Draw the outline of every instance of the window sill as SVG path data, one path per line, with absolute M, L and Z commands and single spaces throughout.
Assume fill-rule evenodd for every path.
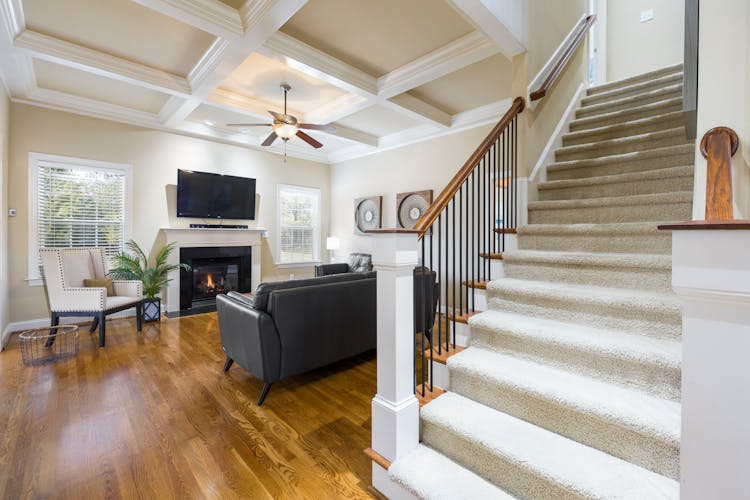
M 313 266 L 321 264 L 321 261 L 305 261 L 303 262 L 293 262 L 275 263 L 276 268 L 295 268 Z
M 44 282 L 42 278 L 26 278 L 25 280 L 30 287 L 36 287 L 43 286 Z

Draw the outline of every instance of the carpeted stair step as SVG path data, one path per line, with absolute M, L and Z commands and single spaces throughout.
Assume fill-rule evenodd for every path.
M 505 253 L 504 276 L 509 278 L 564 283 L 667 292 L 672 291 L 671 268 L 671 255 L 573 252 L 526 250 Z
M 663 193 L 641 195 L 583 199 L 579 200 L 558 200 L 533 202 L 528 204 L 529 224 L 564 224 L 589 223 L 642 222 L 664 220 L 689 220 L 692 214 L 692 190 L 683 192 Z
M 547 180 L 552 181 L 604 176 L 638 172 L 689 165 L 694 165 L 695 146 L 691 144 L 684 144 L 680 145 L 614 155 L 591 159 L 551 163 L 547 168 Z
M 625 109 L 621 110 L 605 112 L 597 115 L 584 118 L 579 118 L 572 120 L 569 124 L 569 131 L 574 132 L 592 129 L 621 124 L 631 121 L 682 111 L 682 96 L 654 102 L 649 104 L 635 104 Z
M 680 63 L 649 72 L 637 75 L 617 81 L 609 82 L 592 87 L 587 90 L 587 95 L 594 95 L 634 85 L 640 83 L 683 72 L 683 65 Z
M 602 90 L 596 91 L 597 87 L 592 88 L 587 91 L 587 96 L 580 101 L 583 106 L 614 100 L 641 94 L 644 92 L 676 84 L 682 84 L 683 80 L 683 73 L 679 71 L 643 81 L 626 84 L 606 90 Z
M 493 408 L 645 468 L 674 479 L 679 476 L 680 404 L 560 369 L 517 358 L 477 347 L 471 347 L 448 360 L 451 377 L 451 391 Z
M 652 338 L 622 331 L 615 331 L 497 311 L 487 311 L 473 317 L 470 323 L 472 330 L 471 346 L 492 350 L 575 372 L 659 397 L 679 402 L 681 382 L 681 344 L 677 340 Z
M 569 146 L 587 144 L 595 142 L 621 138 L 638 135 L 645 133 L 666 130 L 680 127 L 684 125 L 684 119 L 681 112 L 677 111 L 669 113 L 642 118 L 621 123 L 571 132 L 568 133 L 563 136 L 563 146 Z
M 526 225 L 518 228 L 518 248 L 525 250 L 545 250 L 618 253 L 639 252 L 657 254 L 671 254 L 671 233 L 657 229 L 659 222 L 637 222 L 631 223 L 597 224 L 536 224 Z
M 692 165 L 677 167 L 672 167 L 641 172 L 545 182 L 538 185 L 539 201 L 580 199 L 674 192 L 692 190 L 694 169 Z
M 576 110 L 575 114 L 575 118 L 585 118 L 614 112 L 615 111 L 627 110 L 637 106 L 658 102 L 670 99 L 682 97 L 682 84 L 675 84 L 668 86 L 648 91 L 637 95 L 582 107 Z
M 514 500 L 514 497 L 504 492 L 496 486 L 429 447 L 420 444 L 413 450 L 392 464 L 388 471 L 390 477 L 417 497 L 424 499 L 443 499 L 447 500 L 458 499 L 472 500 L 477 499 L 500 500 Z
M 535 317 L 586 325 L 595 325 L 599 328 L 626 331 L 656 338 L 679 338 L 681 334 L 681 309 L 680 302 L 674 294 L 602 287 L 503 278 L 489 282 L 487 289 L 490 310 L 508 312 Z
M 679 495 L 679 486 L 676 481 L 569 439 L 456 394 L 449 392 L 424 407 L 421 412 L 424 443 L 517 497 L 541 500 L 555 500 L 607 498 L 630 499 L 676 499 Z
M 672 129 L 664 130 L 608 140 L 559 148 L 555 152 L 555 158 L 556 162 L 598 158 L 614 155 L 685 144 L 687 142 L 684 126 Z

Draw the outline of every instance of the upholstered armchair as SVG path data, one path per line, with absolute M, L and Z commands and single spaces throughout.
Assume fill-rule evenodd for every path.
M 91 327 L 92 332 L 98 327 L 99 347 L 105 347 L 106 315 L 136 307 L 137 330 L 141 332 L 142 320 L 142 285 L 141 281 L 121 280 L 113 280 L 112 287 L 113 294 L 108 294 L 107 287 L 84 287 L 84 280 L 106 278 L 106 258 L 104 250 L 100 248 L 76 248 L 54 249 L 50 248 L 40 250 L 43 271 L 51 316 L 51 326 L 57 326 L 60 318 L 71 316 L 94 317 Z

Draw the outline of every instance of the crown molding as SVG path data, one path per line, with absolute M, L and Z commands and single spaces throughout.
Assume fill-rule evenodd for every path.
M 159 12 L 189 25 L 219 37 L 231 39 L 239 39 L 244 35 L 245 30 L 238 11 L 217 0 L 130 0 L 146 7 Z
M 450 5 L 478 30 L 485 34 L 489 39 L 493 41 L 502 53 L 510 60 L 515 56 L 526 51 L 523 40 L 526 36 L 524 32 L 523 13 L 527 8 L 525 0 L 506 0 L 502 2 L 488 2 L 484 0 L 447 0 Z
M 191 90 L 185 78 L 157 69 L 72 43 L 27 29 L 18 35 L 14 42 L 14 46 L 28 52 L 37 58 L 139 86 L 165 93 L 183 95 L 189 95 Z
M 192 89 L 199 88 L 206 80 L 218 67 L 222 60 L 222 58 L 230 43 L 221 38 L 217 38 L 203 55 L 196 65 L 192 68 L 187 77 L 188 86 Z
M 22 6 L 22 0 L 0 0 L 0 15 L 7 40 L 12 43 L 16 36 L 26 29 L 25 17 Z
M 379 78 L 377 82 L 379 90 L 378 95 L 383 98 L 389 98 L 405 92 L 499 53 L 500 49 L 490 40 L 480 32 L 475 31 L 462 37 Z
M 400 112 L 417 120 L 425 122 L 440 129 L 450 127 L 451 123 L 451 115 L 442 110 L 423 101 L 407 93 L 404 93 L 380 102 L 384 107 Z

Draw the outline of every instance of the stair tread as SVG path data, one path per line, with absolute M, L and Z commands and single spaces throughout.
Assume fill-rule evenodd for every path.
M 503 256 L 503 252 L 480 252 L 479 255 L 482 258 L 494 260 L 502 260 Z
M 681 119 L 683 115 L 681 111 L 672 112 L 630 120 L 619 123 L 593 128 L 568 132 L 563 136 L 563 140 L 576 139 L 578 138 L 598 135 L 636 128 L 656 123 L 667 122 Z
M 590 223 L 568 224 L 530 224 L 519 227 L 518 235 L 554 234 L 576 235 L 599 234 L 666 234 L 658 229 L 659 222 L 624 222 L 622 223 Z M 671 237 L 668 233 L 665 237 Z
M 576 119 L 581 115 L 591 116 L 600 114 L 596 112 L 604 112 L 609 108 L 614 108 L 623 106 L 636 105 L 641 101 L 645 99 L 669 95 L 682 91 L 682 84 L 666 86 L 641 93 L 634 96 L 629 96 L 604 102 L 603 103 L 593 104 L 579 108 L 576 112 Z
M 553 162 L 547 166 L 547 170 L 563 170 L 573 168 L 593 167 L 612 163 L 627 162 L 654 158 L 664 156 L 669 156 L 694 153 L 695 148 L 694 144 L 684 144 L 631 152 L 603 156 L 595 158 L 560 161 Z
M 473 281 L 463 281 L 463 285 L 468 287 L 471 288 L 485 290 L 487 285 L 488 281 L 477 281 L 471 280 Z
M 633 144 L 638 144 L 643 141 L 649 140 L 666 139 L 672 137 L 684 137 L 685 133 L 684 125 L 680 127 L 667 129 L 656 132 L 650 132 L 619 138 L 597 141 L 589 143 L 561 147 L 555 150 L 556 155 L 562 154 L 567 155 L 582 152 L 594 150 L 606 149 L 619 146 L 625 146 Z M 640 151 L 658 148 L 643 147 Z
M 570 348 L 574 348 L 612 357 L 616 356 L 633 360 L 646 361 L 672 368 L 679 368 L 681 363 L 681 344 L 678 340 L 649 337 L 620 330 L 611 330 L 541 318 L 535 318 L 515 313 L 493 310 L 488 310 L 472 318 L 472 329 L 494 331 L 498 329 L 527 340 L 533 340 Z
M 498 455 L 513 461 L 538 476 L 561 485 L 566 489 L 585 498 L 609 498 L 632 499 L 655 498 L 678 498 L 679 484 L 675 481 L 613 456 L 488 407 L 454 393 L 449 392 L 424 407 L 421 412 L 422 419 L 435 425 L 459 434 Z
M 391 478 L 396 481 L 419 498 L 472 499 L 512 500 L 516 499 L 481 477 L 438 452 L 420 443 L 416 448 L 394 462 L 388 471 Z
M 582 127 L 600 122 L 604 122 L 618 119 L 630 116 L 637 116 L 641 114 L 656 110 L 667 109 L 671 109 L 682 104 L 682 97 L 673 97 L 653 102 L 630 107 L 627 109 L 621 109 L 584 117 L 576 117 L 569 123 L 569 129 L 572 131 L 576 129 L 589 130 Z
M 594 86 L 587 90 L 587 94 L 582 100 L 582 104 L 589 102 L 595 102 L 599 100 L 607 100 L 621 94 L 632 92 L 651 87 L 657 87 L 666 86 L 677 82 L 682 83 L 684 75 L 682 71 L 678 71 L 653 78 L 640 81 L 633 81 L 632 83 L 624 82 L 614 82 L 621 84 L 608 89 Z
M 458 312 L 455 317 L 456 322 L 460 323 L 467 324 L 470 318 L 482 311 L 464 311 L 466 310 Z M 452 321 L 454 318 L 453 312 L 448 312 L 446 315 L 448 321 Z
M 623 79 L 615 81 L 602 83 L 591 87 L 587 90 L 593 95 L 605 91 L 608 89 L 619 88 L 632 82 L 646 81 L 677 73 L 683 73 L 683 63 L 678 63 L 676 64 Z
M 538 189 L 542 190 L 551 189 L 556 189 L 594 185 L 611 184 L 642 181 L 646 180 L 665 179 L 680 177 L 692 176 L 694 172 L 694 166 L 690 165 L 685 166 L 671 167 L 629 173 L 587 177 L 572 179 L 568 179 L 542 182 L 538 184 Z
M 537 250 L 518 250 L 506 253 L 505 259 L 507 263 L 512 264 L 516 263 L 553 264 L 568 266 L 583 266 L 618 267 L 623 268 L 627 267 L 651 269 L 670 270 L 672 262 L 671 255 L 657 254 L 616 253 L 596 252 L 560 251 Z
M 528 210 L 534 210 L 576 208 L 585 208 L 609 206 L 624 206 L 654 204 L 691 203 L 693 196 L 692 191 L 676 191 L 674 192 L 639 195 L 617 196 L 597 198 L 590 198 L 567 200 L 548 200 L 532 202 L 528 204 Z

